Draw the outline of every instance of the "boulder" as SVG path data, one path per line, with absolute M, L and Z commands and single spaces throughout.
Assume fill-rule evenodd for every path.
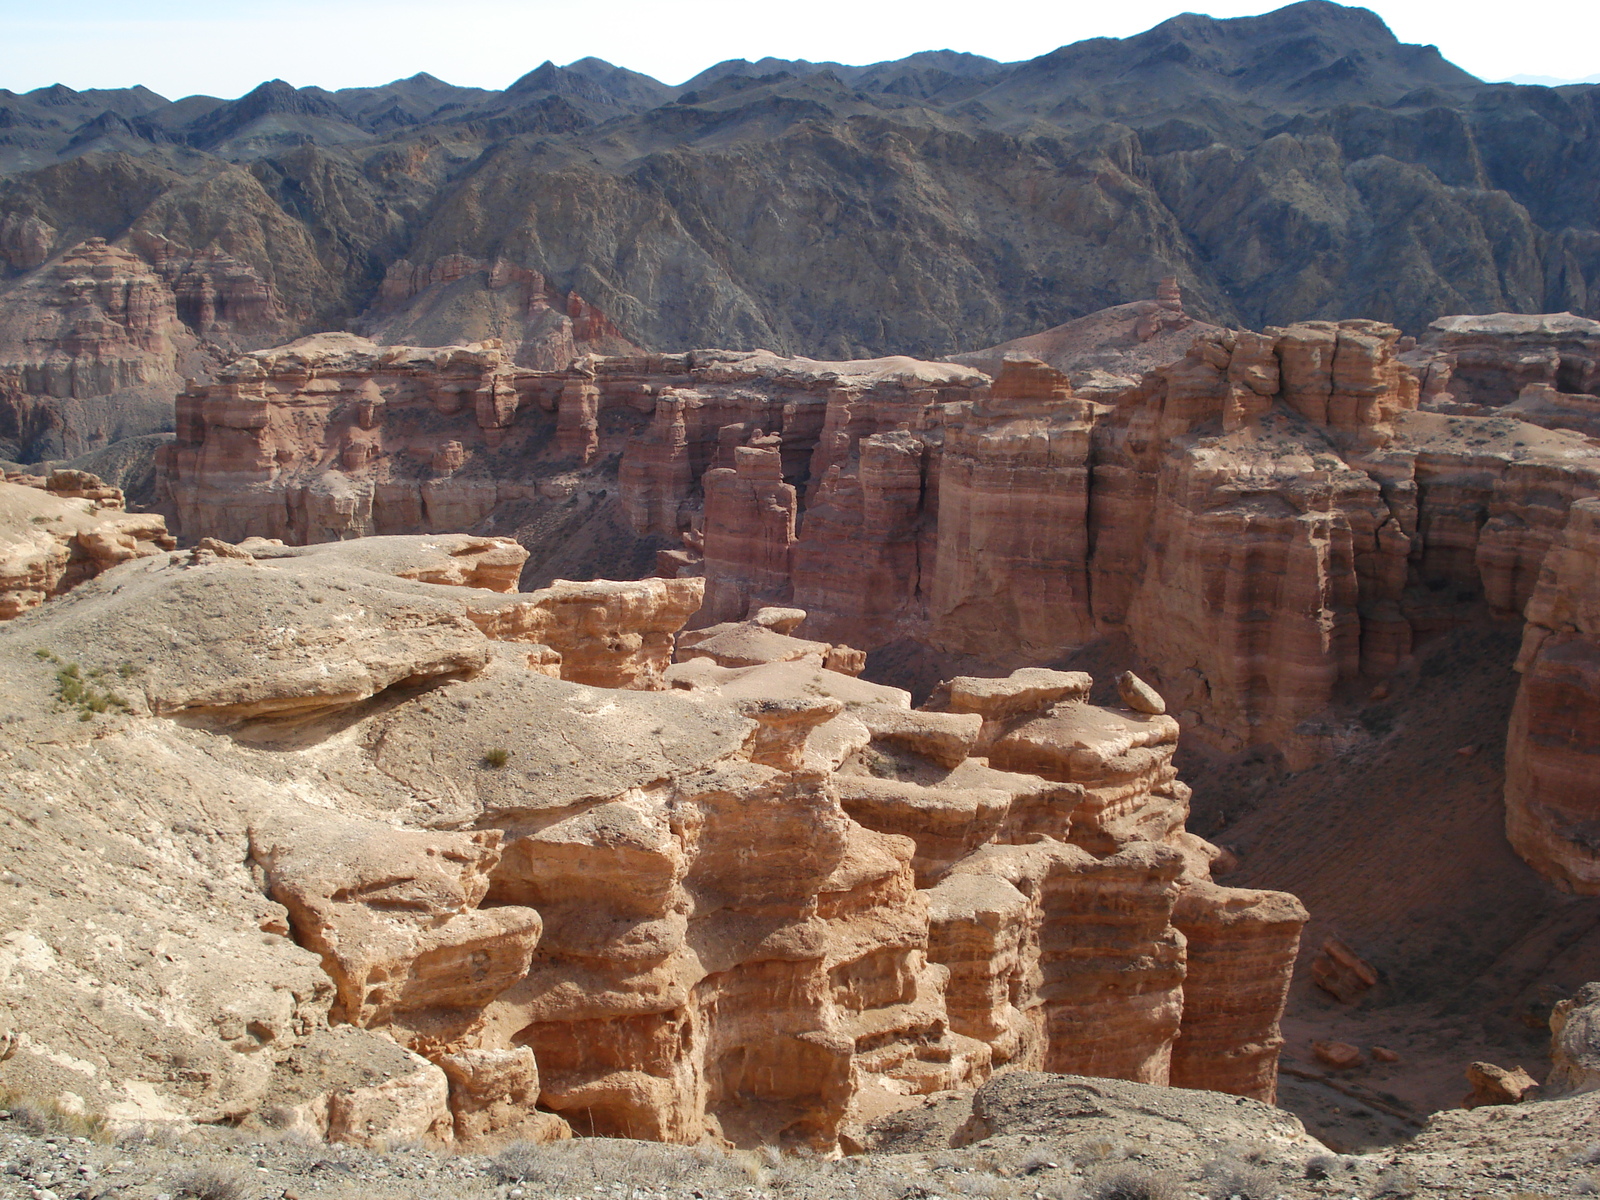
M 1534 1097 L 1540 1090 L 1540 1086 L 1521 1066 L 1508 1070 L 1488 1063 L 1476 1062 L 1469 1065 L 1465 1073 L 1473 1091 L 1462 1101 L 1462 1107 L 1470 1109 L 1484 1106 L 1518 1104 Z
M 1550 1016 L 1552 1064 L 1543 1095 L 1563 1096 L 1600 1090 L 1600 984 L 1585 984 L 1573 997 L 1558 1001 Z

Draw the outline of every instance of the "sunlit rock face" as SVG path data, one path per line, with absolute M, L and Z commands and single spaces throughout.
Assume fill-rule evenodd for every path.
M 275 540 L 211 541 L 119 565 L 0 629 L 6 727 L 24 732 L 1 787 L 53 798 L 25 838 L 16 887 L 39 901 L 19 929 L 42 986 L 0 997 L 18 1041 L 7 1078 L 52 1087 L 62 990 L 43 985 L 91 960 L 133 999 L 168 989 L 184 1020 L 161 1025 L 141 1000 L 72 1044 L 104 1064 L 84 1101 L 120 1114 L 275 1122 L 311 1135 L 371 1144 L 395 1135 L 466 1142 L 590 1134 L 835 1149 L 864 1118 L 916 1095 L 978 1086 L 1002 1064 L 1272 1096 L 1279 1015 L 1303 912 L 1292 897 L 1210 884 L 1211 847 L 1183 830 L 1188 794 L 1171 767 L 1177 725 L 1165 715 L 1090 705 L 1088 675 L 1038 670 L 950 681 L 934 708 L 912 709 L 907 693 L 857 678 L 861 657 L 847 646 L 794 637 L 804 611 L 770 606 L 749 619 L 678 635 L 703 595 L 699 578 L 512 589 L 524 551 L 507 540 L 444 533 L 291 546 Z M 161 970 L 104 958 L 106 939 L 151 926 L 170 928 Z M 79 718 L 77 693 L 49 703 L 64 663 L 117 701 Z M 153 1053 L 208 1063 L 204 1088 L 175 1087 Z M 54 833 L 57 819 L 77 829 L 70 854 Z M 169 863 L 152 891 L 149 863 Z M 94 871 L 94 887 L 59 886 Z

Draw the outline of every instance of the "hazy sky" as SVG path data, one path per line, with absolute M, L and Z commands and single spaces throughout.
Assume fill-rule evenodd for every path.
M 198 92 L 233 98 L 269 77 L 332 88 L 377 84 L 424 70 L 455 84 L 501 88 L 548 58 L 563 64 L 590 54 L 676 84 L 721 59 L 766 56 L 863 63 L 895 58 L 918 50 L 951 48 L 1008 60 L 1024 59 L 1090 36 L 1128 36 L 1182 11 L 1181 0 L 1125 0 L 1116 4 L 1078 0 L 919 0 L 825 0 L 772 4 L 739 0 L 614 0 L 587 4 L 564 0 L 170 0 L 0 0 L 0 86 L 19 92 L 58 82 L 80 89 L 144 84 L 173 99 Z M 1372 5 L 1403 41 L 1435 43 L 1455 63 L 1490 81 L 1523 74 L 1575 79 L 1600 73 L 1600 4 L 1593 0 L 1453 0 L 1380 0 Z M 1256 14 L 1279 5 L 1245 0 L 1219 0 L 1201 8 L 1217 17 Z

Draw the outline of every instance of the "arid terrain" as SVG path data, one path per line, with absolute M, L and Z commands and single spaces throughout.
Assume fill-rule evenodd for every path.
M 624 342 L 655 351 L 719 345 L 831 360 L 976 351 L 1154 294 L 1162 277 L 1176 275 L 1200 320 L 1252 328 L 1363 315 L 1417 335 L 1444 313 L 1567 312 L 1600 318 L 1600 175 L 1593 152 L 1600 86 L 1534 87 L 1482 83 L 1426 46 L 1400 43 L 1372 11 L 1309 0 L 1257 17 L 1221 20 L 1186 13 L 1129 39 L 1090 39 L 1020 63 L 940 51 L 864 67 L 772 59 L 722 62 L 676 88 L 594 58 L 539 66 L 501 92 L 453 86 L 426 75 L 337 92 L 270 81 L 239 98 L 164 98 L 142 87 L 0 95 L 0 456 L 27 462 L 74 457 L 120 436 L 160 430 L 156 409 L 237 352 L 346 328 L 389 344 L 438 345 L 498 338 L 519 365 L 560 368 L 573 347 L 616 353 Z M 122 257 L 92 288 L 75 283 L 62 255 L 98 236 Z M 76 330 L 73 347 L 45 344 L 63 322 Z
M 338 93 L 269 82 L 236 102 L 126 90 L 0 94 L 0 1196 L 134 1200 L 473 1196 L 570 1200 L 960 1200 L 1590 1195 L 1600 1190 L 1600 273 L 1593 87 L 1484 85 L 1362 10 L 1311 0 L 1256 18 L 1177 17 L 1138 37 L 1080 43 L 1020 64 L 940 51 L 880 65 L 726 62 L 677 89 L 593 59 L 535 70 L 502 93 L 417 78 Z

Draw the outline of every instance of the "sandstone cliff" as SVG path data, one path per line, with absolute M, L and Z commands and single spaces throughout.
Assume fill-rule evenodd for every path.
M 257 538 L 127 563 L 0 629 L 8 771 L 0 785 L 11 818 L 2 1019 L 10 1038 L 0 1082 L 130 1120 L 262 1121 L 338 1140 L 536 1138 L 582 1133 L 834 1148 L 868 1114 L 920 1093 L 974 1087 L 1005 1063 L 1164 1082 L 1173 1077 L 1270 1099 L 1279 1013 L 1303 913 L 1292 897 L 1219 888 L 1207 880 L 1211 849 L 1183 831 L 1186 792 L 1170 766 L 1177 728 L 1170 718 L 1087 704 L 1087 676 L 1028 671 L 1006 680 L 952 680 L 943 711 L 914 711 L 906 694 L 824 666 L 860 667 L 845 649 L 791 638 L 797 610 L 686 639 L 696 655 L 669 666 L 673 634 L 701 598 L 700 579 L 511 590 L 524 552 L 503 540 L 440 534 L 295 547 Z M 89 698 L 61 690 L 65 678 L 89 681 Z
M 497 343 L 423 351 L 331 334 L 247 356 L 182 398 L 179 440 L 162 452 L 176 527 L 183 536 L 273 536 L 296 542 L 423 529 L 489 528 L 513 502 L 548 503 L 611 486 L 636 538 L 682 542 L 660 560 L 663 574 L 705 574 L 708 600 L 696 624 L 740 619 L 766 603 L 805 608 L 808 635 L 873 650 L 906 638 L 1006 668 L 1055 660 L 1100 635 L 1124 635 L 1189 734 L 1223 751 L 1272 744 L 1302 762 L 1333 750 L 1347 734 L 1329 714 L 1348 690 L 1385 677 L 1420 637 L 1478 615 L 1518 615 L 1573 499 L 1600 494 L 1600 455 L 1574 431 L 1550 430 L 1509 415 L 1460 415 L 1405 362 L 1395 327 L 1350 320 L 1254 333 L 1201 330 L 1184 356 L 1128 386 L 1080 395 L 1064 375 L 1038 360 L 1006 359 L 992 385 L 967 368 L 897 359 L 834 363 L 717 351 L 601 358 L 558 372 L 515 366 Z M 1521 352 L 1502 339 L 1502 361 Z
M 1507 740 L 1507 837 L 1528 862 L 1565 889 L 1583 894 L 1600 894 L 1600 796 L 1590 764 L 1596 752 L 1595 723 L 1600 714 L 1600 683 L 1594 667 L 1600 630 L 1594 609 L 1597 570 L 1600 566 L 1600 500 L 1586 499 L 1574 504 L 1559 537 L 1545 557 L 1537 586 L 1527 606 L 1527 624 L 1517 668 L 1523 674 Z
M 57 471 L 46 477 L 12 475 L 0 482 L 0 620 L 8 620 L 117 564 L 175 548 L 161 515 L 125 512 L 120 491 L 103 486 L 98 478 L 80 472 Z

